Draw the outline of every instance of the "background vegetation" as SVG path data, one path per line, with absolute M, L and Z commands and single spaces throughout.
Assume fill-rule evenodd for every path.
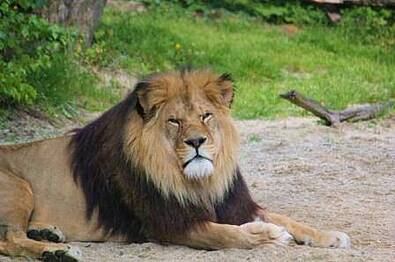
M 82 65 L 80 59 L 75 53 L 80 43 L 76 29 L 62 27 L 48 22 L 39 16 L 35 12 L 44 6 L 45 1 L 39 0 L 32 1 L 28 0 L 3 0 L 0 4 L 0 114 L 5 114 L 15 108 L 29 108 L 34 107 L 52 115 L 62 114 L 68 117 L 75 115 L 78 105 L 93 110 L 102 110 L 116 100 L 112 91 L 98 87 L 98 81 L 90 71 Z
M 119 98 L 118 91 L 110 86 L 104 87 L 91 72 L 91 68 L 105 68 L 111 70 L 122 70 L 135 75 L 142 75 L 156 71 L 171 70 L 189 63 L 197 67 L 210 67 L 219 72 L 230 72 L 236 80 L 237 92 L 234 109 L 235 116 L 242 118 L 269 117 L 306 114 L 300 110 L 278 98 L 279 93 L 294 88 L 325 102 L 329 108 L 343 108 L 350 104 L 387 100 L 395 97 L 395 15 L 391 10 L 366 7 L 345 8 L 341 10 L 342 18 L 339 24 L 331 24 L 326 17 L 324 11 L 315 6 L 301 4 L 297 1 L 255 1 L 251 0 L 225 1 L 142 1 L 146 6 L 146 11 L 138 12 L 108 6 L 105 11 L 102 22 L 95 35 L 94 45 L 89 48 L 82 49 L 75 31 L 50 24 L 33 14 L 41 1 L 5 0 L 0 5 L 0 103 L 3 108 L 36 106 L 47 112 L 69 114 L 80 107 L 90 110 L 102 110 Z

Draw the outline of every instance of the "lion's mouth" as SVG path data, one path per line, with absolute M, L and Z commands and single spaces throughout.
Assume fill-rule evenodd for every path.
M 187 161 L 183 164 L 183 171 L 186 176 L 191 179 L 198 179 L 209 176 L 213 173 L 214 169 L 213 161 L 207 157 L 197 154 L 192 158 Z
M 199 162 L 199 159 L 205 159 L 211 162 L 211 163 L 214 162 L 210 159 L 204 156 L 198 154 L 196 155 L 192 158 L 187 161 L 183 164 L 183 168 L 185 169 L 185 167 L 191 163 L 193 161 L 198 160 Z

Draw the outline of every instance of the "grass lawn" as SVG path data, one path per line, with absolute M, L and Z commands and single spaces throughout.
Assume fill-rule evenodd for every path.
M 96 34 L 97 41 L 91 50 L 96 50 L 86 59 L 103 67 L 120 68 L 138 75 L 143 75 L 151 72 L 169 70 L 188 64 L 198 67 L 209 67 L 220 73 L 225 72 L 231 73 L 236 81 L 237 92 L 234 107 L 234 115 L 239 118 L 274 117 L 293 115 L 302 115 L 307 113 L 278 98 L 279 94 L 291 89 L 296 89 L 325 103 L 329 108 L 338 109 L 357 103 L 383 101 L 395 97 L 395 36 L 367 41 L 365 37 L 359 36 L 357 32 L 350 32 L 347 27 L 337 26 L 299 26 L 271 25 L 250 17 L 225 13 L 221 18 L 215 19 L 194 16 L 193 13 L 176 7 L 164 6 L 140 13 L 132 12 L 124 12 L 107 7 L 101 25 Z

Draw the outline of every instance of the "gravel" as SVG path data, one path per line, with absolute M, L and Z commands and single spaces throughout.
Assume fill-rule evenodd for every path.
M 236 261 L 244 260 L 251 261 L 395 261 L 395 116 L 382 120 L 341 125 L 336 129 L 319 125 L 315 118 L 290 118 L 270 121 L 266 120 L 237 121 L 242 140 L 240 156 L 240 165 L 253 196 L 257 202 L 273 211 L 285 214 L 297 220 L 318 228 L 345 231 L 351 238 L 353 247 L 347 250 L 315 248 L 293 245 L 286 247 L 263 246 L 252 250 L 243 250 L 233 249 L 214 251 L 196 250 L 180 246 L 164 246 L 152 243 L 138 244 L 98 243 L 71 243 L 82 248 L 84 261 Z M 52 128 L 50 132 L 30 132 L 23 140 L 55 134 L 57 129 L 63 132 L 66 128 Z M 4 133 L 0 131 L 0 142 L 9 141 Z M 19 140 L 18 134 L 12 133 L 13 140 Z M 10 259 L 0 256 L 0 261 L 10 261 Z

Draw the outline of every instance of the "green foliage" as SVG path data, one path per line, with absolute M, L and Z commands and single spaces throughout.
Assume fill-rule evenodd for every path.
M 317 25 L 293 26 L 291 31 L 287 26 L 267 24 L 242 14 L 228 14 L 218 18 L 196 15 L 195 11 L 189 11 L 176 5 L 164 5 L 154 6 L 144 13 L 123 12 L 107 9 L 96 35 L 96 44 L 91 48 L 94 55 L 97 46 L 101 56 L 90 55 L 93 63 L 99 66 L 122 69 L 143 74 L 174 69 L 185 64 L 192 64 L 198 67 L 211 67 L 218 72 L 230 72 L 236 80 L 237 92 L 233 109 L 236 116 L 243 118 L 267 117 L 305 114 L 305 112 L 278 98 L 279 94 L 290 89 L 296 89 L 317 99 L 325 101 L 330 108 L 337 109 L 346 107 L 350 104 L 380 101 L 395 97 L 395 43 L 390 41 L 393 37 L 386 38 L 381 45 L 370 42 L 362 42 L 350 36 L 341 25 L 337 26 Z
M 76 105 L 100 111 L 117 100 L 118 96 L 114 91 L 116 82 L 105 88 L 98 88 L 98 80 L 85 67 L 104 67 L 142 74 L 170 70 L 190 63 L 198 67 L 211 67 L 217 72 L 231 72 L 236 80 L 237 92 L 234 108 L 235 115 L 242 118 L 266 117 L 305 114 L 305 112 L 279 99 L 277 94 L 293 88 L 326 102 L 331 109 L 343 108 L 353 103 L 374 102 L 395 97 L 395 40 L 394 13 L 385 9 L 377 9 L 366 7 L 343 9 L 341 22 L 336 25 L 329 25 L 324 12 L 316 7 L 296 1 L 234 0 L 215 1 L 199 0 L 144 0 L 150 6 L 146 12 L 138 13 L 107 9 L 95 37 L 95 43 L 91 47 L 84 49 L 79 45 L 76 31 L 51 24 L 34 13 L 45 4 L 45 0 L 2 0 L 0 4 L 0 117 L 2 106 L 21 106 L 37 105 L 52 114 L 61 114 L 70 117 L 76 114 Z
M 362 41 L 366 43 L 371 43 L 383 45 L 387 44 L 387 40 L 393 41 L 393 37 L 395 34 L 395 15 L 392 10 L 384 9 L 374 9 L 370 7 L 358 7 L 360 8 L 346 9 L 342 11 L 342 19 L 339 26 L 342 30 L 344 34 L 351 38 L 358 41 Z
M 318 23 L 322 24 L 327 22 L 324 12 L 317 7 L 303 3 L 302 1 L 292 0 L 280 0 L 276 1 L 260 0 L 216 0 L 212 1 L 198 0 L 174 0 L 170 1 L 148 0 L 143 0 L 144 3 L 149 6 L 156 6 L 165 5 L 170 3 L 179 5 L 191 11 L 200 12 L 208 16 L 215 16 L 215 10 L 222 10 L 230 12 L 243 14 L 259 18 L 267 22 L 274 23 L 314 24 Z
M 324 10 L 318 6 L 297 0 L 216 0 L 212 1 L 202 0 L 173 0 L 169 1 L 151 0 L 142 0 L 147 6 L 154 7 L 170 5 L 172 6 L 176 5 L 184 8 L 189 11 L 198 12 L 208 17 L 218 16 L 218 11 L 238 13 L 261 19 L 265 22 L 279 24 L 287 23 L 299 25 L 328 25 L 329 23 Z M 342 17 L 340 25 L 344 33 L 363 41 L 374 41 L 381 40 L 381 37 L 387 38 L 395 34 L 394 22 L 395 20 L 395 12 L 390 9 L 367 7 L 347 7 L 341 10 Z
M 38 105 L 51 113 L 59 112 L 70 117 L 71 108 L 76 102 L 76 97 L 83 97 L 87 95 L 104 98 L 97 89 L 97 80 L 88 72 L 82 70 L 77 61 L 74 52 L 78 40 L 77 33 L 74 29 L 48 23 L 46 20 L 35 14 L 36 8 L 42 8 L 46 1 L 42 0 L 5 0 L 0 3 L 0 105 L 9 107 Z
M 1 71 L 0 72 L 0 102 L 8 104 L 31 104 L 38 98 L 38 87 L 33 85 L 28 79 L 30 75 L 46 70 L 52 66 L 52 60 L 51 55 L 59 53 L 64 53 L 68 47 L 69 43 L 73 42 L 75 35 L 69 31 L 56 25 L 50 25 L 43 19 L 33 14 L 28 14 L 35 8 L 39 7 L 43 4 L 42 1 L 35 1 L 5 0 L 0 5 L 0 53 L 1 57 L 0 64 Z

